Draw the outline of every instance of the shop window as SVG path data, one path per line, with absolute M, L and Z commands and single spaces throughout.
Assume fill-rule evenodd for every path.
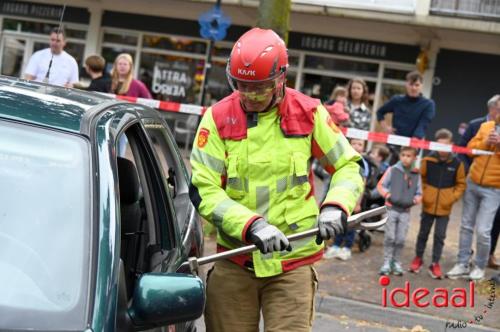
M 206 87 L 205 105 L 208 106 L 212 105 L 218 101 L 229 95 L 232 92 L 228 83 L 226 75 L 226 61 L 215 61 L 212 63 L 212 67 L 210 71 Z
M 143 52 L 141 56 L 139 79 L 147 85 L 155 99 L 194 104 L 198 104 L 202 80 L 204 64 L 204 60 L 193 59 L 191 58 L 168 55 Z
M 215 43 L 212 55 L 215 56 L 220 57 L 225 59 L 229 58 L 232 49 L 232 45 L 226 45 L 218 43 Z
M 46 23 L 42 22 L 35 22 L 13 19 L 5 18 L 3 22 L 3 29 L 6 30 L 27 32 L 37 34 L 41 34 L 48 35 L 52 29 L 58 26 L 57 24 Z M 66 34 L 66 38 L 82 39 L 86 39 L 86 31 L 63 26 Z
M 191 39 L 165 36 L 149 35 L 143 35 L 143 47 L 148 48 L 154 48 L 164 50 L 169 50 L 201 54 L 205 54 L 207 46 L 205 42 L 196 41 Z
M 287 74 L 286 79 L 286 86 L 290 88 L 295 88 L 297 73 L 292 71 L 291 73 L 290 70 Z
M 407 73 L 411 71 L 411 70 L 398 69 L 390 68 L 385 68 L 384 71 L 384 78 L 392 79 L 401 80 L 405 81 Z
M 340 86 L 346 87 L 349 80 L 348 78 L 334 77 L 312 74 L 305 74 L 303 80 L 303 85 L 301 91 L 307 95 L 320 99 L 322 102 L 326 102 L 330 101 L 330 97 L 335 87 Z M 376 82 L 367 81 L 368 88 L 371 96 L 372 96 L 375 90 Z M 373 101 L 370 99 L 369 103 L 372 104 Z
M 24 50 L 26 46 L 26 41 L 22 39 L 12 38 L 8 37 L 3 40 L 4 45 L 2 51 L 2 63 L 1 74 L 4 75 L 11 76 L 20 77 L 21 75 L 22 64 L 24 56 Z
M 320 99 L 323 102 L 327 102 L 330 98 L 331 93 L 333 89 L 337 86 L 345 86 L 349 79 L 309 74 L 305 74 L 304 77 L 302 91 L 303 93 L 312 97 Z
M 289 54 L 288 59 L 290 68 L 291 67 L 298 67 L 299 65 L 299 55 L 297 54 Z
M 305 59 L 305 68 L 311 69 L 322 70 L 327 70 L 344 73 L 352 75 L 360 76 L 377 77 L 378 71 L 378 64 L 374 63 L 364 62 L 333 58 L 323 57 L 319 56 L 307 55 Z
M 121 44 L 125 45 L 136 46 L 138 42 L 138 37 L 136 36 L 123 33 L 107 32 L 105 32 L 103 36 L 103 42 L 106 43 L 110 43 Z

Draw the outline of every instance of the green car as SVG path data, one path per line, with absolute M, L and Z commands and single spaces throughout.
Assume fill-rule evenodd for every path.
M 188 197 L 188 174 L 172 135 L 159 112 L 147 107 L 119 101 L 101 95 L 14 79 L 0 75 L 0 330 L 33 331 L 192 331 L 196 329 L 193 320 L 201 316 L 205 299 L 203 282 L 199 278 L 177 269 L 188 257 L 202 255 L 203 239 L 200 220 Z

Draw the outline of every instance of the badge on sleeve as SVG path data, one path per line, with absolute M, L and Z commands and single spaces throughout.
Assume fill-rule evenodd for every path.
M 197 142 L 197 146 L 200 148 L 202 148 L 207 144 L 209 135 L 209 130 L 205 128 L 201 128 L 199 132 Z

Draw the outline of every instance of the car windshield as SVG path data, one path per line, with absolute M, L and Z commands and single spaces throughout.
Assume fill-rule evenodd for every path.
M 0 120 L 0 240 L 0 330 L 84 330 L 87 322 L 87 307 L 89 288 L 90 245 L 91 221 L 90 145 L 86 139 L 75 135 Z

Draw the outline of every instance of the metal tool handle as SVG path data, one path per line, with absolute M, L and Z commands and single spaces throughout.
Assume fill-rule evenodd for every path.
M 181 265 L 180 269 L 190 266 L 191 270 L 195 269 L 196 270 L 199 266 L 235 256 L 252 252 L 259 249 L 253 244 L 250 245 L 227 251 L 200 258 L 192 257 L 186 262 Z M 349 229 L 356 229 L 360 228 L 365 229 L 375 229 L 385 225 L 386 218 L 375 222 L 363 222 L 366 218 L 378 216 L 386 212 L 385 206 L 382 206 L 353 215 L 348 218 L 348 222 L 347 224 Z M 318 227 L 288 236 L 290 242 L 317 235 L 319 231 Z

